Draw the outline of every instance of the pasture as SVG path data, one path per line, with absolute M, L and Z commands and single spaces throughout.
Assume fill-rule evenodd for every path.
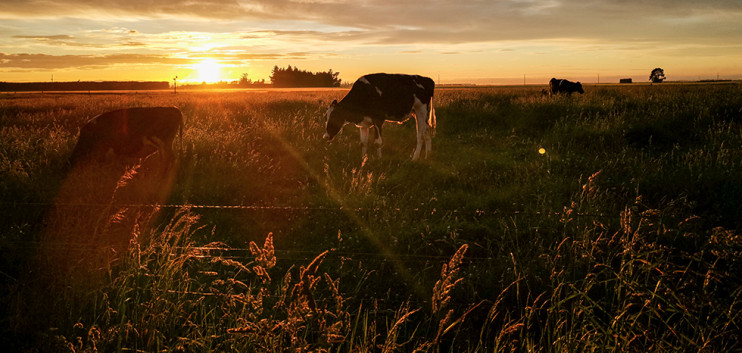
M 434 101 L 438 123 L 431 159 L 410 161 L 415 142 L 414 118 L 402 125 L 384 125 L 384 157 L 361 160 L 358 128 L 348 124 L 331 144 L 323 140 L 325 108 L 347 89 L 107 94 L 0 94 L 0 287 L 2 331 L 0 346 L 19 351 L 154 351 L 476 352 L 679 351 L 724 352 L 742 349 L 742 85 L 732 84 L 585 85 L 585 95 L 546 97 L 538 87 L 437 88 Z M 154 156 L 129 166 L 115 164 L 81 170 L 66 165 L 80 127 L 91 117 L 108 110 L 141 106 L 178 106 L 186 118 L 178 164 L 171 173 L 160 172 Z

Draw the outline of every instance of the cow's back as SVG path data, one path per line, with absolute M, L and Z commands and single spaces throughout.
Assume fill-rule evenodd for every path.
M 406 119 L 414 103 L 415 96 L 422 102 L 428 103 L 433 96 L 434 86 L 433 80 L 424 76 L 378 73 L 365 75 L 356 81 L 350 91 L 341 102 L 344 105 L 349 106 L 356 110 L 363 111 L 369 115 L 381 118 L 386 117 L 400 119 Z
M 130 108 L 123 111 L 126 116 L 129 123 L 128 134 L 133 137 L 146 136 L 156 136 L 165 139 L 173 139 L 184 122 L 181 111 L 177 108 L 173 107 L 145 107 L 143 108 Z
M 174 139 L 183 123 L 182 114 L 178 108 L 172 107 L 135 107 L 115 110 L 103 113 L 91 119 L 81 128 L 78 142 L 71 156 L 71 162 L 74 163 L 87 155 L 104 153 L 111 148 L 118 155 L 128 155 L 132 156 L 141 154 L 144 147 L 144 140 L 154 137 L 160 140 L 167 146 L 171 146 Z

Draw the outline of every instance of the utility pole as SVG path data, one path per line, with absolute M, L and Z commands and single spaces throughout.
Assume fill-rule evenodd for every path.
M 178 93 L 177 92 L 177 80 L 178 76 L 177 75 L 173 78 L 174 84 L 174 94 Z

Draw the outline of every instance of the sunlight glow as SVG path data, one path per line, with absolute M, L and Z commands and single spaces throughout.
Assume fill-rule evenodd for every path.
M 215 83 L 221 80 L 221 73 L 222 65 L 214 59 L 208 58 L 200 61 L 194 65 L 194 68 L 197 72 L 199 82 Z

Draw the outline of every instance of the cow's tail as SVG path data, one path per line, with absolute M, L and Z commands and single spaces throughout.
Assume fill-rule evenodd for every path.
M 435 136 L 437 121 L 433 104 L 433 96 L 431 96 L 430 103 L 429 111 L 428 124 L 430 126 L 431 130 L 431 137 Z

